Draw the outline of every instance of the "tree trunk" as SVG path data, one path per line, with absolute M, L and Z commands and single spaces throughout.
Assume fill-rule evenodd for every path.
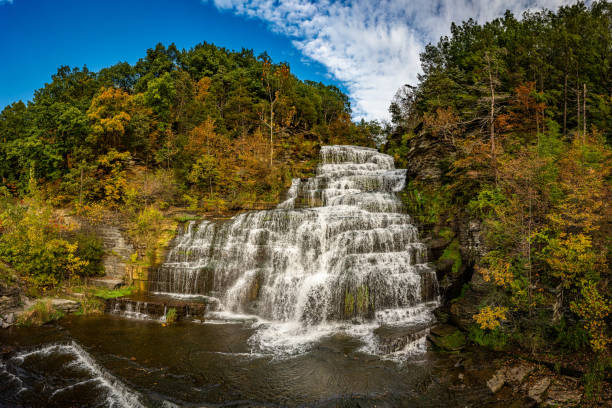
M 564 138 L 566 137 L 567 133 L 567 77 L 568 77 L 566 72 L 565 76 L 564 87 L 564 101 L 563 122 L 563 134 Z
M 581 112 L 580 99 L 580 89 L 577 89 L 577 136 L 580 136 L 581 121 L 581 117 L 580 110 Z
M 485 56 L 487 63 L 488 71 L 490 86 L 491 97 L 490 110 L 490 131 L 491 149 L 491 153 L 492 161 L 495 173 L 495 177 L 496 185 L 498 177 L 497 174 L 496 157 L 495 140 L 494 117 L 495 98 L 495 94 L 490 62 L 489 54 L 486 52 Z
M 583 85 L 583 143 L 584 143 L 586 136 L 587 125 L 586 124 L 586 103 L 587 87 L 585 82 Z

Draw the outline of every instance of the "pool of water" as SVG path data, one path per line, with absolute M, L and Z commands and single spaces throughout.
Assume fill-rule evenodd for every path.
M 82 317 L 75 316 L 63 319 L 59 324 L 36 328 L 16 328 L 0 331 L 0 407 L 73 407 L 77 406 L 154 407 L 188 406 L 193 407 L 260 407 L 293 406 L 316 407 L 425 407 L 506 406 L 492 398 L 481 377 L 488 374 L 487 369 L 471 371 L 480 373 L 474 377 L 459 363 L 463 357 L 431 352 L 420 353 L 401 359 L 386 359 L 363 352 L 362 344 L 357 338 L 341 334 L 330 335 L 319 339 L 309 350 L 292 355 L 283 355 L 254 352 L 249 342 L 254 330 L 249 323 L 180 323 L 164 327 L 158 322 L 123 319 L 112 315 Z M 486 362 L 486 356 L 471 357 L 471 367 L 478 367 L 478 358 Z M 460 373 L 467 376 L 460 380 Z

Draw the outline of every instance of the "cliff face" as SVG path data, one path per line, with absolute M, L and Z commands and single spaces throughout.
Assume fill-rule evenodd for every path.
M 474 266 L 486 250 L 484 244 L 483 229 L 480 220 L 470 215 L 463 207 L 447 202 L 440 205 L 440 212 L 434 217 L 420 217 L 422 221 L 419 225 L 423 239 L 428 248 L 428 260 L 435 266 L 443 302 L 438 318 L 444 321 L 448 320 L 465 330 L 473 323 L 471 316 L 477 312 L 477 307 L 482 297 L 488 290 L 488 283 L 484 282 L 479 274 L 474 274 Z M 420 134 L 408 140 L 404 166 L 407 166 L 407 186 L 428 191 L 422 204 L 423 211 L 427 211 L 427 207 L 436 204 L 427 201 L 440 196 L 452 177 L 448 174 L 451 163 L 455 160 L 456 149 L 450 141 L 429 138 L 426 134 Z M 414 195 L 407 198 L 407 202 L 414 199 Z M 410 214 L 419 220 L 419 214 Z

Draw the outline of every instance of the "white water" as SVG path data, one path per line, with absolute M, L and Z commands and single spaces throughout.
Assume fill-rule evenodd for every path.
M 418 239 L 417 230 L 396 195 L 405 185 L 405 170 L 395 169 L 392 157 L 368 148 L 349 146 L 328 146 L 321 149 L 321 162 L 313 178 L 293 181 L 286 200 L 273 210 L 243 213 L 222 224 L 207 221 L 191 222 L 177 239 L 165 262 L 153 278 L 151 290 L 180 296 L 207 295 L 218 297 L 225 312 L 258 316 L 258 330 L 251 340 L 253 347 L 265 351 L 300 352 L 322 337 L 339 332 L 361 338 L 369 351 L 377 349 L 372 330 L 382 325 L 412 325 L 432 320 L 431 312 L 437 301 L 437 284 L 434 271 L 426 264 L 426 248 Z
M 49 401 L 53 400 L 56 396 L 64 392 L 70 391 L 87 384 L 95 384 L 96 388 L 102 391 L 101 396 L 102 400 L 98 402 L 101 406 L 121 408 L 136 408 L 143 407 L 138 395 L 129 389 L 111 374 L 96 363 L 90 355 L 75 342 L 65 344 L 59 343 L 46 346 L 31 351 L 18 353 L 9 360 L 9 365 L 19 367 L 32 358 L 46 359 L 52 356 L 65 355 L 69 361 L 64 365 L 64 369 L 75 369 L 83 371 L 86 375 L 83 379 L 56 389 L 50 394 Z M 7 366 L 3 365 L 0 372 L 12 381 L 18 382 L 21 387 L 20 392 L 28 391 L 20 378 L 8 371 Z

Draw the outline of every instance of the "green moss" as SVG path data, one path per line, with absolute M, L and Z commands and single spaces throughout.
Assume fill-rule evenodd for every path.
M 345 309 L 345 317 L 348 317 L 353 315 L 355 308 L 355 303 L 354 305 L 355 300 L 353 295 L 347 290 L 345 293 L 345 303 L 344 301 Z
M 135 287 L 129 286 L 118 289 L 99 289 L 94 292 L 94 296 L 104 299 L 109 299 L 121 297 L 130 295 L 135 291 Z
M 462 260 L 461 256 L 459 243 L 457 239 L 454 239 L 448 247 L 444 251 L 439 260 L 445 260 L 449 259 L 453 261 L 452 270 L 452 275 L 457 275 L 459 272 L 462 264 Z
M 442 227 L 438 233 L 439 236 L 449 241 L 453 239 L 455 235 L 454 231 L 450 228 L 446 227 Z
M 436 341 L 436 345 L 440 348 L 449 351 L 454 351 L 462 349 L 466 344 L 466 339 L 464 334 L 461 331 L 457 330 L 449 335 L 437 338 Z

